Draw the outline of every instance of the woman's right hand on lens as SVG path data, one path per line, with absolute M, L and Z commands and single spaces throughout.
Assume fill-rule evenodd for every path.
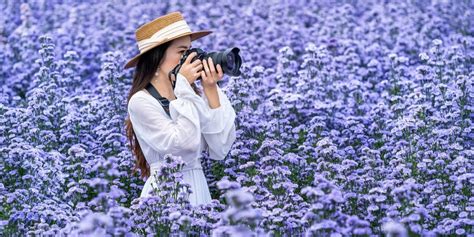
M 188 81 L 191 85 L 201 74 L 200 73 L 203 67 L 201 60 L 198 59 L 191 63 L 191 61 L 197 54 L 196 52 L 192 52 L 186 59 L 184 63 L 182 65 L 179 71 Z

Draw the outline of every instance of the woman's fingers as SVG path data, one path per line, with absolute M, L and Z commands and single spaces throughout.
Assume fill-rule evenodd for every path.
M 207 77 L 205 72 L 204 71 L 203 69 L 200 73 L 200 74 L 202 78 L 202 80 L 207 81 Z
M 193 53 L 189 54 L 184 63 L 186 64 L 190 64 L 192 59 L 198 54 L 195 52 L 191 52 Z
M 204 70 L 206 75 L 210 75 L 209 68 L 208 63 L 207 65 L 207 60 L 203 60 L 203 64 Z
M 216 67 L 214 67 L 214 62 L 212 62 L 212 58 L 210 58 L 206 59 L 210 61 L 208 63 L 209 69 L 209 73 L 208 75 L 210 79 L 212 79 L 213 82 L 217 81 L 216 78 Z
M 223 72 L 222 68 L 220 64 L 217 64 L 217 69 L 219 78 L 222 78 L 223 76 Z
M 198 65 L 195 67 L 196 70 L 199 71 L 203 68 L 203 64 L 202 63 Z
M 201 64 L 201 60 L 199 59 L 197 59 L 190 64 L 194 67 L 200 64 Z
M 215 67 L 213 62 L 212 58 L 208 58 L 209 62 L 209 66 L 212 78 L 216 77 L 214 76 L 216 73 Z

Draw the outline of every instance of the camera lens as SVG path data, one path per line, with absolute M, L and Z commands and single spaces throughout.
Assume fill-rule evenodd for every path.
M 232 71 L 233 70 L 235 65 L 234 64 L 234 55 L 232 54 L 227 54 L 226 61 L 226 63 L 228 67 L 228 69 Z
M 229 49 L 224 52 L 226 55 L 226 67 L 228 70 L 230 75 L 234 76 L 238 76 L 242 73 L 239 70 L 241 66 L 242 60 L 239 54 L 240 49 L 236 47 Z
M 238 53 L 239 53 L 240 49 L 236 47 L 233 48 L 230 48 L 224 51 L 218 52 L 211 52 L 207 53 L 199 48 L 194 48 L 186 50 L 181 59 L 179 64 L 172 70 L 170 71 L 169 76 L 171 78 L 170 74 L 176 75 L 181 67 L 182 64 L 189 55 L 193 52 L 197 53 L 195 57 L 191 59 L 191 63 L 198 59 L 201 60 L 206 60 L 211 57 L 215 65 L 220 64 L 224 73 L 233 76 L 238 76 L 242 73 L 239 71 L 241 66 L 242 60 Z M 199 78 L 196 80 L 200 80 L 200 76 Z
M 233 76 L 239 76 L 241 72 L 239 71 L 241 64 L 241 58 L 238 54 L 240 50 L 241 49 L 239 49 L 235 47 L 226 50 L 222 52 L 210 52 L 207 56 L 212 58 L 215 64 L 217 64 L 221 65 L 224 73 Z

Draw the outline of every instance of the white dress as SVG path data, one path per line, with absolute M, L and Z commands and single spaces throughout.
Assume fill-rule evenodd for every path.
M 174 92 L 177 98 L 169 102 L 170 117 L 167 115 L 163 107 L 154 97 L 143 90 L 136 92 L 129 101 L 128 111 L 133 128 L 150 169 L 152 176 L 162 161 L 164 154 L 171 153 L 176 156 L 181 156 L 186 164 L 182 170 L 184 182 L 189 183 L 193 191 L 188 198 L 193 206 L 210 203 L 211 199 L 208 184 L 201 166 L 201 152 L 209 147 L 209 158 L 216 160 L 221 160 L 225 158 L 236 138 L 234 121 L 236 114 L 226 94 L 217 86 L 220 104 L 219 108 L 210 109 L 207 98 L 196 94 L 187 80 L 182 74 L 178 73 Z M 155 181 L 151 175 L 146 181 L 141 193 L 140 197 L 146 197 L 151 195 L 151 183 Z

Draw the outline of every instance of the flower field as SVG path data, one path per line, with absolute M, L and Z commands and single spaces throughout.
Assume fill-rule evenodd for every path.
M 380 0 L 348 1 L 311 0 L 267 1 L 248 0 L 236 1 L 140 1 L 136 0 L 92 1 L 53 0 L 19 1 L 0 1 L 0 170 L 0 236 L 322 236 L 474 236 L 474 156 L 473 151 L 474 4 L 470 1 L 384 1 Z M 161 182 L 154 197 L 138 199 L 145 181 L 132 171 L 135 161 L 126 137 L 127 99 L 134 70 L 123 70 L 124 63 L 138 52 L 134 32 L 141 24 L 172 11 L 181 11 L 193 31 L 211 29 L 213 33 L 191 44 L 207 51 L 221 51 L 231 47 L 240 47 L 243 61 L 240 77 L 224 76 L 222 87 L 235 108 L 237 138 L 226 158 L 220 161 L 211 160 L 208 153 L 203 152 L 203 167 L 213 199 L 211 204 L 192 207 L 178 188 L 186 186 L 179 171 L 183 164 L 181 157 L 170 155 L 165 156 L 166 164 L 159 170 Z

